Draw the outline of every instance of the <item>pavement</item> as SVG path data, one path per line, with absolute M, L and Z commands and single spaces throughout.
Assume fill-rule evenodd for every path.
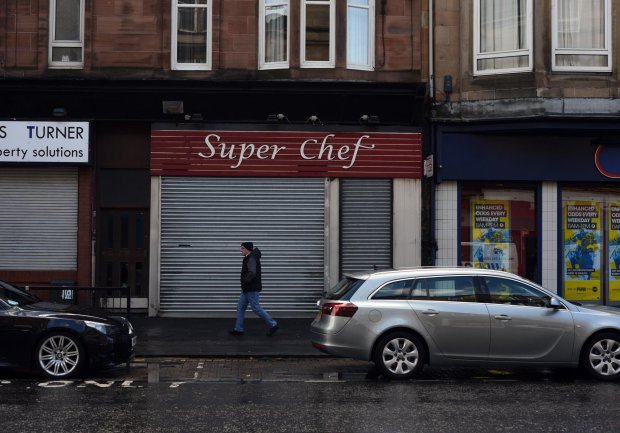
M 277 318 L 280 329 L 272 336 L 266 336 L 267 327 L 259 318 L 246 317 L 244 336 L 230 336 L 227 331 L 234 327 L 235 318 L 184 318 L 150 317 L 138 314 L 131 314 L 131 322 L 139 338 L 135 350 L 137 358 L 192 357 L 198 358 L 209 357 L 323 357 L 327 356 L 311 346 L 310 327 L 313 318 Z

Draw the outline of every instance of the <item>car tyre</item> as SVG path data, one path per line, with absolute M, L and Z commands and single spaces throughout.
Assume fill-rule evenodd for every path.
M 595 336 L 588 340 L 584 347 L 582 354 L 582 364 L 585 370 L 593 377 L 600 380 L 609 381 L 620 379 L 620 334 L 612 333 L 603 333 Z
M 54 332 L 47 335 L 41 340 L 37 346 L 35 354 L 36 367 L 41 373 L 49 378 L 58 379 L 63 379 L 76 376 L 82 369 L 86 360 L 86 354 L 82 344 L 78 338 L 70 334 L 62 332 Z
M 402 331 L 400 332 L 395 332 L 384 335 L 378 342 L 375 348 L 374 359 L 375 364 L 383 376 L 390 379 L 404 380 L 409 379 L 417 374 L 423 369 L 426 356 L 426 350 L 420 339 L 412 333 Z

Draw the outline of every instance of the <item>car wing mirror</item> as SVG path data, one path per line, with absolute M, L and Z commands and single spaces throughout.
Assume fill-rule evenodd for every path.
M 555 310 L 563 308 L 562 304 L 560 302 L 557 298 L 553 297 L 551 297 L 548 306 L 548 308 L 555 309 Z

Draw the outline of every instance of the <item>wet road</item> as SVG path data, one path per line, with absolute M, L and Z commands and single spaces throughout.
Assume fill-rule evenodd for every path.
M 5 432 L 340 432 L 609 432 L 620 431 L 620 417 L 617 410 L 620 384 L 596 382 L 573 371 L 532 370 L 528 371 L 499 370 L 441 369 L 426 370 L 420 379 L 404 382 L 390 382 L 375 378 L 368 363 L 343 359 L 148 359 L 135 362 L 129 370 L 120 367 L 73 381 L 49 381 L 29 375 L 0 371 L 0 424 Z

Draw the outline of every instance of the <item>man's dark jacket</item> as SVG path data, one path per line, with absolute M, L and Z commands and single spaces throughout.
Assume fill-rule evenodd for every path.
M 243 292 L 262 291 L 261 263 L 260 260 L 262 254 L 258 248 L 254 248 L 250 253 L 243 258 L 241 274 L 241 287 Z

